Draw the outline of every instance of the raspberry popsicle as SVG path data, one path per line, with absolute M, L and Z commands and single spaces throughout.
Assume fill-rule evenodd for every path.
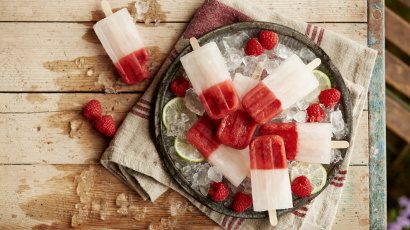
M 282 137 L 284 141 L 286 152 L 286 156 L 288 160 L 294 160 L 311 163 L 329 164 L 331 161 L 331 148 L 347 148 L 350 144 L 345 141 L 331 141 L 332 133 L 332 127 L 330 123 L 273 123 L 262 125 L 259 130 L 259 135 L 278 135 Z
M 192 85 L 199 97 L 208 115 L 215 120 L 220 119 L 235 111 L 239 108 L 240 104 L 229 73 L 225 64 L 225 61 L 218 47 L 215 42 L 208 43 L 201 47 L 200 48 L 197 41 L 195 38 L 191 38 L 191 44 L 194 50 L 181 58 L 181 62 Z
M 222 145 L 216 137 L 216 133 L 217 125 L 209 117 L 203 116 L 187 131 L 187 140 L 198 149 L 201 154 L 208 160 L 210 164 L 217 166 L 221 172 L 233 185 L 237 187 L 249 173 L 249 155 L 247 150 L 239 151 Z
M 282 209 L 292 208 L 293 206 L 292 196 L 288 169 L 287 165 L 285 149 L 283 140 L 280 136 L 274 135 L 269 135 L 267 136 L 260 136 L 253 140 L 250 146 L 250 157 L 251 179 L 253 206 L 254 211 L 268 211 Z M 270 218 L 274 217 L 269 212 Z
M 244 108 L 255 121 L 259 123 L 265 123 L 284 110 L 288 108 L 318 87 L 319 83 L 311 70 L 320 65 L 320 59 L 316 59 L 307 65 L 306 66 L 297 55 L 292 55 L 287 59 L 271 74 L 264 79 L 244 96 L 242 102 Z
M 218 128 L 217 135 L 218 139 L 224 144 L 233 148 L 238 149 L 243 149 L 247 147 L 251 141 L 252 138 L 257 125 L 257 123 L 248 115 L 246 111 L 242 110 L 238 110 L 233 113 L 229 115 L 222 119 Z
M 148 78 L 148 71 L 146 65 L 148 58 L 148 52 L 144 49 L 144 45 L 142 39 L 133 22 L 133 20 L 126 8 L 122 9 L 114 13 L 112 13 L 109 3 L 105 0 L 101 2 L 102 9 L 107 17 L 97 22 L 93 27 L 96 34 L 115 66 L 123 81 L 130 85 L 135 84 Z

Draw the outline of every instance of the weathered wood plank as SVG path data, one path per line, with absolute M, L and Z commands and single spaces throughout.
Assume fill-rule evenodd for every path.
M 71 217 L 79 211 L 74 207 L 82 202 L 76 192 L 77 185 L 74 181 L 83 171 L 91 169 L 89 165 L 1 165 L 0 170 L 0 182 L 3 186 L 0 196 L 0 210 L 1 228 L 26 228 L 35 227 L 35 229 L 64 229 L 70 226 Z M 104 221 L 99 219 L 99 214 L 94 212 L 90 213 L 83 223 L 82 227 L 102 227 L 107 226 L 118 229 L 147 229 L 150 224 L 159 224 L 161 220 L 168 221 L 179 229 L 212 229 L 218 226 L 191 205 L 182 197 L 174 192 L 170 191 L 163 195 L 154 203 L 143 200 L 99 165 L 93 165 L 90 179 L 94 183 L 89 191 L 92 201 L 99 201 L 103 200 L 107 202 L 107 215 Z M 368 199 L 369 195 L 368 186 L 368 166 L 350 166 L 348 177 L 336 218 L 335 229 L 342 229 L 346 226 L 350 226 L 354 229 L 368 229 Z M 134 219 L 135 214 L 130 208 L 128 215 L 122 216 L 117 212 L 118 208 L 115 204 L 115 198 L 123 192 L 132 198 L 131 204 L 137 207 L 140 213 L 145 209 L 145 216 Z M 180 207 L 175 213 L 174 207 Z M 90 210 L 88 206 L 83 210 Z
M 5 102 L 0 104 L 0 123 L 8 126 L 4 129 L 0 129 L 0 164 L 23 164 L 40 163 L 63 164 L 80 164 L 98 162 L 100 156 L 109 142 L 96 132 L 89 123 L 81 116 L 81 108 L 89 100 L 95 98 L 101 101 L 104 111 L 113 115 L 119 124 L 140 95 L 138 94 L 67 94 L 48 94 L 30 93 L 28 94 L 1 94 L 1 101 Z M 353 156 L 351 161 L 351 165 L 368 165 L 368 132 L 367 112 L 365 111 L 362 118 Z M 70 133 L 70 124 L 76 126 L 81 125 L 77 130 L 74 126 L 74 131 Z
M 387 96 L 386 99 L 386 104 L 388 113 L 387 114 L 387 127 L 397 134 L 399 136 L 404 139 L 408 143 L 410 143 L 410 123 L 407 121 L 410 121 L 410 110 L 407 109 L 397 101 L 392 98 L 391 96 Z
M 410 31 L 410 24 L 403 19 L 398 15 L 388 8 L 385 8 L 386 25 L 386 38 L 402 50 L 409 55 L 410 55 L 410 33 L 407 32 Z
M 0 23 L 0 34 L 2 34 L 2 41 L 0 45 L 0 91 L 83 91 L 110 91 L 114 89 L 118 91 L 140 91 L 145 89 L 146 83 L 135 86 L 126 86 L 119 81 L 112 64 L 93 32 L 91 24 L 67 23 Z M 152 56 L 150 63 L 151 75 L 155 73 L 186 25 L 186 23 L 162 24 L 158 27 L 152 27 L 138 26 Z M 366 42 L 366 23 L 327 23 L 319 25 L 340 33 L 363 44 Z
M 100 20 L 103 16 L 99 6 L 99 0 L 92 0 L 88 1 L 74 0 L 71 1 L 57 0 L 50 2 L 45 0 L 31 1 L 26 0 L 14 1 L 0 0 L 0 21 L 93 21 Z M 255 4 L 267 9 L 276 11 L 291 18 L 307 21 L 348 22 L 367 22 L 366 5 L 366 0 L 347 0 L 343 1 L 331 0 L 299 0 L 291 2 L 293 7 L 289 7 L 289 1 L 285 0 L 272 1 L 268 0 L 255 0 Z M 155 19 L 163 21 L 171 21 L 188 22 L 198 7 L 202 4 L 203 0 L 176 0 L 150 0 L 141 2 L 148 2 L 150 6 L 147 13 L 142 17 L 142 21 L 147 18 Z M 136 12 L 135 7 L 135 1 L 127 0 L 121 0 L 117 1 L 110 1 L 114 9 L 127 7 L 132 13 Z
M 385 18 L 384 14 L 385 6 L 383 0 L 368 0 L 368 46 L 378 51 L 378 53 L 372 75 L 369 91 L 369 153 L 370 151 L 369 159 L 370 179 L 369 177 L 370 199 L 370 229 L 386 229 L 387 225 L 387 198 L 386 163 L 386 122 L 385 91 L 385 62 L 384 58 L 385 42 Z
M 410 67 L 398 58 L 396 57 L 391 53 L 387 51 L 386 51 L 385 55 L 386 61 L 386 82 L 395 88 L 408 97 L 410 97 Z

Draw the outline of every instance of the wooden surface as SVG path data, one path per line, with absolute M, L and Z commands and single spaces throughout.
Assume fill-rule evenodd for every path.
M 218 229 L 217 225 L 187 203 L 185 199 L 174 192 L 169 191 L 154 203 L 143 201 L 133 192 L 111 175 L 98 164 L 99 157 L 108 142 L 93 130 L 80 114 L 81 106 L 91 98 L 98 98 L 109 113 L 119 122 L 145 89 L 147 84 L 129 87 L 118 81 L 112 65 L 92 31 L 93 21 L 99 20 L 102 14 L 97 7 L 98 0 L 47 1 L 43 0 L 30 1 L 24 0 L 16 1 L 0 0 L 0 102 L 0 147 L 0 185 L 0 228 L 13 229 L 18 227 L 40 229 L 56 229 L 66 228 L 70 225 L 72 216 L 79 211 L 74 207 L 82 202 L 77 194 L 75 178 L 91 169 L 94 173 L 94 185 L 90 192 L 93 200 L 106 201 L 108 214 L 105 220 L 100 220 L 99 215 L 91 212 L 83 226 L 88 227 L 132 228 L 145 229 L 149 226 L 158 227 L 161 223 L 182 229 Z M 286 16 L 319 24 L 364 44 L 368 42 L 367 1 L 361 0 L 292 0 L 291 8 L 288 0 L 257 0 L 256 3 L 270 9 L 279 11 Z M 348 177 L 333 229 L 344 229 L 347 225 L 353 229 L 368 229 L 370 224 L 369 187 L 369 150 L 373 147 L 369 140 L 369 114 L 366 108 L 362 118 L 360 130 L 350 168 Z M 160 1 L 150 0 L 156 10 L 148 15 L 162 22 L 156 27 L 141 23 L 137 25 L 153 57 L 150 64 L 151 75 L 155 72 L 197 8 L 203 2 L 199 0 L 164 0 Z M 128 193 L 139 212 L 146 208 L 145 218 L 131 213 L 125 217 L 116 212 L 115 199 L 121 193 Z M 134 1 L 112 1 L 115 8 L 127 7 L 134 13 Z M 182 212 L 172 213 L 173 206 L 185 207 Z M 104 94 L 104 92 L 123 92 L 119 94 Z

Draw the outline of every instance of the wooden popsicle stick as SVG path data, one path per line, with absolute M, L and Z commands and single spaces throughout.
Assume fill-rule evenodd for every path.
M 102 0 L 101 3 L 101 7 L 106 17 L 111 16 L 109 15 L 113 14 L 111 7 L 108 1 L 106 0 Z
M 277 217 L 276 210 L 270 210 L 268 211 L 270 224 L 273 226 L 276 226 L 278 222 Z
M 265 62 L 259 62 L 256 67 L 255 70 L 252 75 L 251 78 L 256 80 L 260 80 L 260 78 L 263 72 L 264 68 L 264 66 Z
M 349 147 L 350 145 L 350 143 L 346 141 L 331 141 L 331 148 L 336 149 L 344 149 Z
M 311 61 L 311 62 L 306 65 L 308 69 L 313 70 L 315 69 L 321 64 L 321 60 L 319 58 L 315 58 L 315 59 Z
M 191 37 L 190 40 L 191 48 L 192 46 L 193 50 L 195 50 L 199 48 L 200 48 L 200 46 L 197 39 L 195 37 Z

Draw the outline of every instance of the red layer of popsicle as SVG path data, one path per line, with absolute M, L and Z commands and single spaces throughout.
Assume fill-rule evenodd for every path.
M 240 110 L 235 111 L 237 112 L 232 113 L 221 120 L 221 122 L 218 128 L 217 136 L 221 143 L 236 149 L 243 149 L 247 147 L 251 141 L 252 138 L 257 125 L 257 123 L 248 115 L 246 111 Z
M 261 124 L 265 123 L 281 112 L 282 112 L 281 103 L 267 86 L 262 83 L 260 83 L 252 89 L 244 96 L 242 100 L 242 104 L 244 108 L 253 119 L 257 122 Z
M 188 142 L 195 146 L 204 157 L 208 159 L 211 154 L 220 146 L 220 143 L 216 136 L 217 128 L 217 124 L 208 117 L 205 116 L 198 119 L 196 123 L 188 130 L 187 134 L 187 138 Z
M 298 136 L 297 127 L 296 123 L 269 123 L 271 124 L 266 124 L 261 126 L 259 130 L 259 134 L 260 136 L 265 135 L 278 135 L 282 137 L 285 145 L 286 155 L 287 159 L 290 160 L 295 160 L 295 159 L 297 152 L 297 144 Z
M 148 78 L 149 73 L 147 68 L 146 63 L 148 59 L 148 52 L 143 48 L 136 51 L 126 56 L 121 58 L 118 62 L 114 64 L 123 81 L 127 84 L 131 85 L 142 81 Z
M 251 170 L 254 169 L 265 170 L 276 169 L 280 169 L 287 168 L 286 158 L 286 154 L 283 140 L 280 136 L 274 135 L 269 135 L 265 136 L 260 136 L 253 140 L 250 146 L 250 166 Z
M 238 97 L 234 88 L 231 80 L 226 80 L 207 89 L 202 92 L 199 98 L 203 105 L 208 115 L 213 119 L 217 120 L 223 118 L 238 109 L 240 105 Z

